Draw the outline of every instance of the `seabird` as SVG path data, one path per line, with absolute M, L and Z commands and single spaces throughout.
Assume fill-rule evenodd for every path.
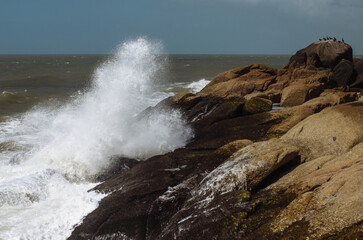
M 322 39 L 325 41 L 328 39 L 324 38 Z
M 344 43 L 344 38 L 342 38 L 342 42 Z
M 333 40 L 336 41 L 337 40 L 334 36 Z
M 323 40 L 319 38 L 319 41 L 321 41 Z

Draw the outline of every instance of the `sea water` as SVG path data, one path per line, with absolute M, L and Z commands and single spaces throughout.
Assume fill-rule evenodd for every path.
M 185 145 L 193 135 L 193 131 L 186 124 L 177 110 L 165 109 L 142 118 L 138 116 L 143 110 L 180 91 L 199 92 L 217 73 L 236 67 L 258 62 L 280 67 L 287 61 L 288 56 L 249 56 L 165 55 L 160 43 L 140 38 L 120 45 L 114 55 L 82 56 L 0 56 L 0 63 L 0 232 L 0 239 L 66 239 L 87 214 L 97 208 L 99 201 L 107 195 L 90 190 L 98 184 L 94 177 L 109 166 L 113 155 L 118 155 L 143 160 L 154 155 L 168 152 Z

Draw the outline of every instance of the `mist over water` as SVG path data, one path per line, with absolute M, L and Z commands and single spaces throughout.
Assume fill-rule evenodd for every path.
M 124 43 L 119 47 L 115 55 L 97 68 L 93 76 L 93 82 L 89 90 L 79 94 L 68 104 L 61 106 L 38 107 L 18 117 L 14 117 L 0 123 L 0 239 L 65 239 L 71 232 L 75 224 L 79 223 L 82 217 L 97 207 L 98 202 L 105 195 L 87 191 L 97 184 L 88 181 L 109 165 L 109 157 L 116 154 L 141 160 L 157 154 L 168 152 L 184 145 L 192 136 L 192 130 L 185 125 L 178 111 L 169 109 L 149 115 L 144 118 L 137 117 L 140 112 L 169 95 L 157 92 L 157 77 L 164 64 L 163 58 L 158 57 L 161 47 L 159 43 L 152 43 L 142 38 L 136 40 Z

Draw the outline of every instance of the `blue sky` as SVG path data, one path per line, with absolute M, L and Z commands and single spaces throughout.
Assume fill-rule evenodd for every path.
M 328 36 L 342 38 L 352 46 L 355 54 L 363 54 L 363 29 L 362 25 L 363 7 L 363 1 L 358 0 L 206 0 L 54 0 L 0 0 L 0 54 L 78 54 L 111 53 L 121 42 L 141 36 L 160 41 L 164 44 L 166 53 L 235 54 L 291 54 L 322 37 Z

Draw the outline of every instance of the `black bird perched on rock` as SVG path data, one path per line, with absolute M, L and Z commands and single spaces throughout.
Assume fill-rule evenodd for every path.
M 342 38 L 342 42 L 344 43 L 344 38 Z
M 328 39 L 324 38 L 323 38 L 324 41 Z
M 333 40 L 334 41 L 338 40 L 334 37 Z
M 323 40 L 319 38 L 319 41 L 321 41 Z

